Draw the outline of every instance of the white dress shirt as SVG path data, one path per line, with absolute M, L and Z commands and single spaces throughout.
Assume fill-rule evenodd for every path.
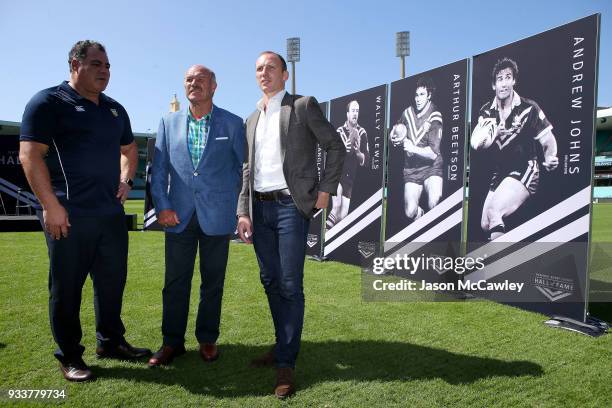
M 268 192 L 287 188 L 287 184 L 283 173 L 283 166 L 281 154 L 280 127 L 280 120 L 281 102 L 287 91 L 282 90 L 269 99 L 266 109 L 262 98 L 257 103 L 257 109 L 261 112 L 258 120 L 255 133 L 254 155 L 255 159 L 254 174 L 254 190 L 260 192 Z

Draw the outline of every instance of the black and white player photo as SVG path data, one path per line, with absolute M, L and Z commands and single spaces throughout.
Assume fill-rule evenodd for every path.
M 329 108 L 329 119 L 345 147 L 346 154 L 338 186 L 328 205 L 324 227 L 324 242 L 323 255 L 326 259 L 360 265 L 372 256 L 379 244 L 382 215 L 383 185 L 383 160 L 385 136 L 386 102 L 387 88 L 385 84 L 332 99 Z
M 387 201 L 385 216 L 385 251 L 397 251 L 411 243 L 406 249 L 421 248 L 424 242 L 429 244 L 421 250 L 450 255 L 450 247 L 456 249 L 461 240 L 462 209 L 464 192 L 464 170 L 466 138 L 466 120 L 468 60 L 464 59 L 410 76 L 392 83 L 391 90 L 389 131 L 386 139 L 388 148 Z
M 496 62 L 491 71 L 491 88 L 494 93 L 492 100 L 486 101 L 479 110 L 478 119 L 471 134 L 470 143 L 476 154 L 486 154 L 488 163 L 492 163 L 489 188 L 482 209 L 480 225 L 487 239 L 494 240 L 506 233 L 506 218 L 514 213 L 529 200 L 537 195 L 541 178 L 541 171 L 552 172 L 558 167 L 557 141 L 553 132 L 553 125 L 537 102 L 522 96 L 515 89 L 519 81 L 519 67 L 513 59 L 504 56 Z
M 369 150 L 367 132 L 358 122 L 360 105 L 357 100 L 351 100 L 346 107 L 346 122 L 341 126 L 337 128 L 337 132 L 340 136 L 346 148 L 346 154 L 341 178 L 337 190 L 337 194 L 332 197 L 332 208 L 327 218 L 326 224 L 326 228 L 330 229 L 348 215 L 352 194 L 353 186 L 356 181 L 359 167 L 369 166 Z
M 436 206 L 442 197 L 443 183 L 443 159 L 440 148 L 443 132 L 443 119 L 434 102 L 435 86 L 430 77 L 421 77 L 417 81 L 414 97 L 414 104 L 405 109 L 389 134 L 390 141 L 392 148 L 403 150 L 404 156 L 403 176 L 404 186 L 404 214 L 410 222 L 419 218 L 427 211 Z M 426 207 L 422 208 L 420 204 L 423 192 L 426 196 Z

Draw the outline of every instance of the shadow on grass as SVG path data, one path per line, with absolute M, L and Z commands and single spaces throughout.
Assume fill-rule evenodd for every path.
M 527 361 L 508 361 L 458 354 L 439 349 L 398 342 L 364 341 L 339 342 L 303 342 L 301 354 L 297 364 L 296 381 L 298 389 L 305 389 L 315 384 L 333 381 L 381 381 L 441 379 L 450 384 L 464 384 L 491 377 L 541 376 L 544 372 L 540 365 Z M 203 363 L 197 351 L 191 351 L 175 360 L 173 365 L 164 368 L 100 367 L 93 366 L 94 373 L 101 379 L 110 378 L 170 386 L 178 385 L 192 393 L 223 397 L 254 396 L 271 394 L 275 378 L 275 369 L 253 369 L 248 367 L 250 360 L 266 352 L 270 347 L 235 344 L 220 344 L 221 358 L 213 363 Z
M 6 347 L 7 346 L 3 343 L 0 343 L 0 349 L 2 349 Z
M 605 321 L 612 325 L 612 302 L 590 302 L 589 305 L 589 314 L 594 317 Z

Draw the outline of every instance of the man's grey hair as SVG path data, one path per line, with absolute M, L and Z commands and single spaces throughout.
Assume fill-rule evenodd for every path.
M 100 43 L 95 41 L 89 40 L 81 40 L 74 44 L 69 53 L 68 59 L 69 69 L 72 73 L 72 68 L 71 63 L 74 58 L 80 62 L 84 61 L 87 56 L 88 48 L 96 48 L 102 52 L 106 53 L 105 47 Z

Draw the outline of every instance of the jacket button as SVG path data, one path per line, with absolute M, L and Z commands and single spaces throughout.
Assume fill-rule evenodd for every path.
M 199 174 L 197 171 L 192 174 L 197 177 Z

